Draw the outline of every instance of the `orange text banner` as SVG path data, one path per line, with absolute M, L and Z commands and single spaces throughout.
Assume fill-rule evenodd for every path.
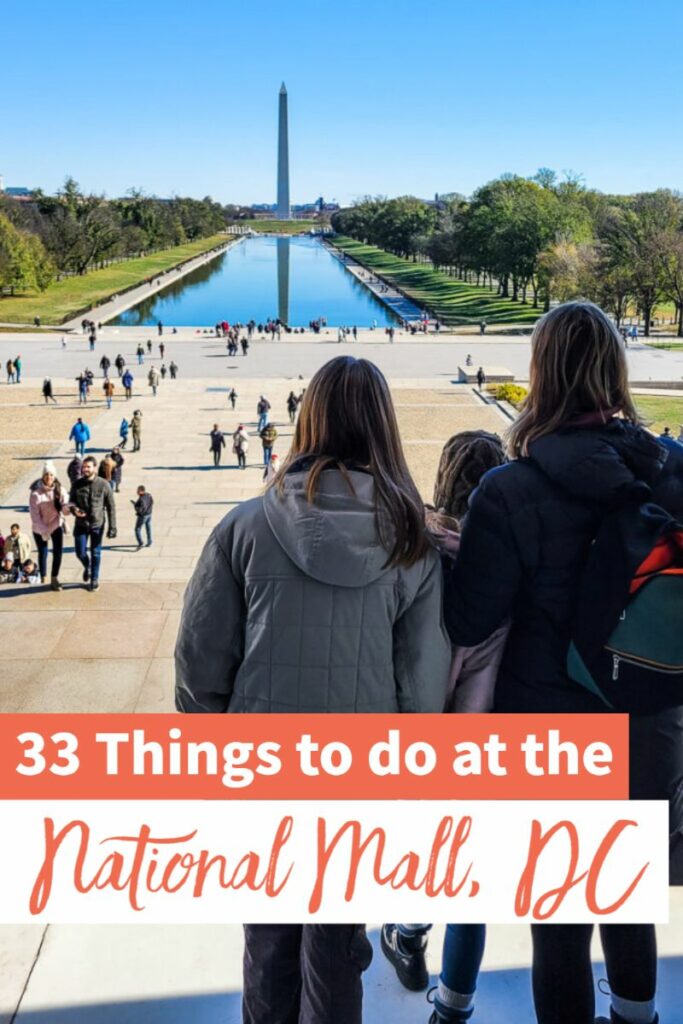
M 229 799 L 270 800 L 619 800 L 628 798 L 628 718 L 622 715 L 285 715 L 51 715 L 0 715 L 0 799 L 214 800 Z

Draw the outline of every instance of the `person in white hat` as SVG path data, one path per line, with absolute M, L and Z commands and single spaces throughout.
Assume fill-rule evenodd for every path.
M 67 497 L 60 484 L 54 464 L 50 461 L 46 461 L 40 478 L 32 484 L 30 491 L 29 508 L 33 535 L 38 551 L 38 563 L 41 582 L 46 583 L 49 545 L 52 544 L 51 588 L 56 591 L 60 590 L 59 573 L 61 566 Z

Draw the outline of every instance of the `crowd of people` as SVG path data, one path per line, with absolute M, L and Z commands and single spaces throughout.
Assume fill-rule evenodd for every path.
M 683 517 L 683 447 L 671 437 L 659 439 L 642 426 L 629 390 L 624 343 L 611 321 L 591 303 L 570 303 L 553 310 L 538 323 L 533 336 L 530 393 L 505 442 L 482 430 L 452 436 L 441 454 L 432 503 L 426 510 L 406 464 L 388 385 L 373 363 L 344 355 L 317 371 L 303 398 L 290 451 L 263 494 L 234 508 L 210 535 L 187 589 L 176 649 L 176 706 L 181 713 L 318 712 L 488 712 L 518 713 L 609 712 L 607 702 L 569 673 L 568 656 L 583 576 L 595 555 L 593 539 L 609 515 L 628 513 L 640 528 L 644 496 L 671 526 Z M 363 925 L 245 925 L 243 1006 L 244 1024 L 274 1020 L 361 1023 L 363 972 L 373 956 Z M 630 719 L 630 797 L 670 802 L 671 883 L 683 884 L 683 698 L 659 676 L 655 707 L 652 686 L 641 686 L 642 707 Z M 533 1001 L 539 1024 L 594 1024 L 595 998 L 590 956 L 592 925 L 533 925 Z M 612 1024 L 656 1024 L 657 963 L 655 926 L 623 924 L 600 927 L 610 990 Z M 430 1024 L 459 1024 L 471 1018 L 486 939 L 485 926 L 452 924 L 447 927 L 441 969 Z M 425 952 L 430 924 L 389 923 L 382 928 L 382 950 L 403 986 L 416 991 L 428 985 Z M 624 538 L 624 547 L 614 557 L 637 569 L 643 552 Z M 680 572 L 681 550 L 669 545 L 665 571 Z M 637 668 L 621 665 L 621 680 L 627 694 Z

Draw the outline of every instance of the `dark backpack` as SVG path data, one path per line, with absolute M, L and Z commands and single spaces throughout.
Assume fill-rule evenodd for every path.
M 594 539 L 581 577 L 577 607 L 567 659 L 569 677 L 600 698 L 612 710 L 636 714 L 652 714 L 683 703 L 683 525 L 661 507 L 648 501 L 650 490 L 645 484 L 636 484 L 625 501 L 604 517 Z

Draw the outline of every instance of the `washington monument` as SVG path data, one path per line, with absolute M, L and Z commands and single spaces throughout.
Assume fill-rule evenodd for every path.
M 279 95 L 279 116 L 278 149 L 277 192 L 277 219 L 284 220 L 291 220 L 289 177 L 288 121 L 288 98 L 286 88 L 283 81 Z

